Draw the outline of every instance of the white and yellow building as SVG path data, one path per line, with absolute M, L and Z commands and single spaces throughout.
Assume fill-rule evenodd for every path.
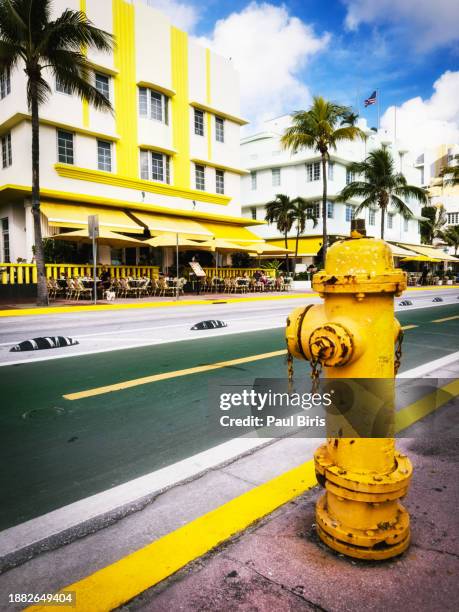
M 183 233 L 241 241 L 258 240 L 246 227 L 252 221 L 241 217 L 240 192 L 240 127 L 246 122 L 240 117 L 238 76 L 230 61 L 193 42 L 186 33 L 174 27 L 166 16 L 139 0 L 54 0 L 52 9 L 56 15 L 68 8 L 84 11 L 96 26 L 113 34 L 117 45 L 111 53 L 88 52 L 95 86 L 110 99 L 114 110 L 113 114 L 96 110 L 75 95 L 69 95 L 48 70 L 45 76 L 52 89 L 49 99 L 40 109 L 40 175 L 44 237 L 60 232 L 65 228 L 85 228 L 89 214 L 98 214 L 101 226 L 112 231 L 138 235 L 147 228 L 154 234 L 179 231 Z M 33 256 L 34 235 L 30 203 L 31 185 L 31 123 L 26 98 L 26 77 L 21 65 L 15 71 L 0 78 L 0 144 L 2 151 L 0 170 L 0 261 L 16 262 L 20 257 L 30 262 Z M 102 246 L 98 258 L 101 263 L 112 263 L 113 254 L 109 246 Z

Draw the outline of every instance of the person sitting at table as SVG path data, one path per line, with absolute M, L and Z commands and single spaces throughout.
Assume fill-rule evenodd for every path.
M 260 270 L 256 270 L 256 272 L 254 274 L 254 279 L 257 283 L 259 281 L 262 276 L 262 272 Z
M 103 290 L 108 290 L 111 285 L 111 278 L 110 271 L 105 267 L 107 266 L 102 266 L 102 270 L 99 277 L 100 283 L 103 288 Z
M 283 288 L 285 281 L 283 274 L 281 273 L 276 279 L 276 289 L 280 291 Z
M 260 277 L 259 279 L 262 284 L 267 285 L 269 281 L 269 279 L 267 275 L 263 272 Z

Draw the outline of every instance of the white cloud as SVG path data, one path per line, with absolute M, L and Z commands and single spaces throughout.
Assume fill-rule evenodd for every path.
M 459 72 L 446 71 L 433 84 L 434 92 L 430 98 L 425 100 L 418 96 L 410 99 L 397 108 L 396 118 L 397 126 L 397 138 L 410 149 L 421 151 L 426 148 L 434 147 L 440 144 L 450 144 L 459 143 Z M 394 107 L 390 106 L 386 111 L 381 120 L 381 127 L 393 134 L 394 124 Z
M 217 22 L 211 35 L 207 38 L 201 38 L 197 41 L 210 47 L 219 54 L 231 58 L 240 75 L 242 112 L 252 123 L 250 131 L 257 129 L 264 120 L 289 111 L 307 107 L 311 99 L 310 91 L 300 80 L 298 76 L 309 58 L 326 47 L 330 38 L 328 34 L 317 36 L 312 27 L 290 14 L 285 6 L 277 6 L 267 3 L 252 2 L 239 13 L 232 13 L 228 17 Z
M 161 11 L 169 17 L 173 25 L 188 32 L 192 32 L 199 19 L 198 12 L 194 6 L 175 0 L 142 0 L 148 5 Z
M 398 34 L 411 42 L 418 50 L 426 50 L 450 44 L 459 41 L 459 3 L 451 0 L 342 0 L 347 7 L 346 26 L 352 30 L 356 30 L 360 24 L 390 24 Z

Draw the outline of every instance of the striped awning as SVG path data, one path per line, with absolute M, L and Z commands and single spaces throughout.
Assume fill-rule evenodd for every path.
M 402 248 L 411 250 L 418 254 L 427 256 L 427 257 L 443 261 L 459 263 L 459 258 L 451 256 L 440 249 L 435 248 L 431 246 L 423 245 L 412 245 L 408 244 L 398 243 Z
M 119 231 L 129 233 L 142 234 L 144 230 L 142 226 L 134 220 L 133 220 L 122 210 L 105 207 L 96 207 L 73 205 L 62 203 L 41 202 L 40 208 L 42 213 L 46 216 L 50 227 L 82 229 L 88 227 L 88 215 L 98 215 L 99 219 L 99 225 L 111 231 Z

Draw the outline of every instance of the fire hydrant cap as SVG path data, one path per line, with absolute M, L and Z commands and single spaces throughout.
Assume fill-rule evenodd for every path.
M 379 292 L 400 294 L 406 287 L 406 275 L 402 270 L 394 268 L 392 251 L 390 247 L 384 240 L 363 237 L 336 241 L 328 250 L 325 269 L 314 275 L 313 282 L 313 288 L 321 293 L 374 293 Z

